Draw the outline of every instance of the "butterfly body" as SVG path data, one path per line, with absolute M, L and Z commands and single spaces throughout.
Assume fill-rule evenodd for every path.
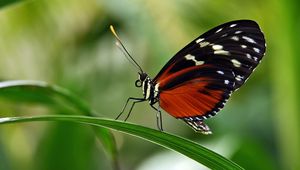
M 144 100 L 148 100 L 150 105 L 153 105 L 158 102 L 158 91 L 157 87 L 153 82 L 151 78 L 145 73 L 142 73 L 145 75 L 140 75 L 139 81 L 140 79 L 141 83 L 141 86 L 144 98 Z M 141 78 L 141 77 L 145 77 L 146 78 Z
M 212 29 L 198 37 L 173 56 L 161 70 L 153 80 L 145 73 L 141 70 L 139 73 L 139 78 L 136 82 L 136 86 L 142 88 L 144 98 L 133 98 L 135 101 L 132 106 L 130 112 L 136 102 L 144 101 L 148 100 L 151 107 L 158 111 L 158 126 L 162 130 L 160 109 L 161 108 L 174 117 L 182 120 L 189 125 L 196 131 L 206 134 L 210 134 L 211 132 L 208 126 L 204 124 L 204 120 L 217 114 L 224 106 L 231 94 L 241 86 L 242 86 L 259 63 L 265 52 L 265 41 L 264 36 L 256 22 L 249 20 L 238 20 L 223 24 Z M 153 106 L 157 103 L 158 107 Z

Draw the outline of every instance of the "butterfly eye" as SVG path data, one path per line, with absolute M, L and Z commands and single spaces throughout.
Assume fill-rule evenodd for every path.
M 141 79 L 140 81 L 139 79 L 135 81 L 135 86 L 137 87 L 141 87 L 142 85 Z

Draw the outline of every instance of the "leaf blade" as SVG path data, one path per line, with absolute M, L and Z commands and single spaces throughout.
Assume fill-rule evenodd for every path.
M 0 3 L 0 8 L 7 7 L 5 6 L 11 5 L 15 3 L 22 2 L 24 2 L 24 0 L 1 0 Z
M 178 152 L 185 155 L 206 166 L 212 169 L 243 169 L 242 167 L 220 155 L 192 141 L 183 138 L 178 136 L 145 127 L 138 125 L 130 123 L 122 122 L 114 120 L 99 118 L 83 116 L 61 116 L 46 116 L 24 117 L 12 117 L 0 118 L 0 124 L 21 122 L 42 121 L 69 121 L 88 125 L 104 127 L 120 131 L 127 134 L 141 138 L 164 147 Z
M 64 112 L 72 111 L 72 113 L 83 115 L 94 116 L 99 116 L 99 114 L 96 114 L 93 110 L 88 107 L 86 103 L 70 91 L 61 87 L 55 85 L 51 85 L 46 82 L 42 81 L 30 80 L 13 80 L 11 81 L 6 81 L 0 82 L 0 98 L 4 98 L 6 100 L 11 100 L 15 102 L 28 102 L 46 105 L 53 107 L 54 105 L 59 107 L 59 109 L 63 107 Z M 104 147 L 105 151 L 110 158 L 112 162 L 112 166 L 116 168 L 113 169 L 118 169 L 118 162 L 117 157 L 118 153 L 114 137 L 108 129 L 98 127 L 94 129 L 96 136 Z M 69 107 L 71 109 L 65 109 Z

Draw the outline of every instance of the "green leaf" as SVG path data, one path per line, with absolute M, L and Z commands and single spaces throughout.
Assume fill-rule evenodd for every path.
M 65 89 L 55 85 L 51 85 L 47 83 L 42 81 L 24 80 L 15 80 L 13 81 L 6 81 L 0 82 L 0 97 L 16 101 L 35 103 L 48 105 L 58 107 L 65 109 L 70 109 L 80 114 L 87 115 L 94 115 L 93 111 L 79 98 L 75 95 L 69 91 Z
M 1 0 L 0 3 L 0 8 L 2 8 L 8 5 L 14 4 L 15 3 L 25 1 L 23 0 Z
M 212 169 L 243 169 L 242 167 L 220 155 L 194 142 L 174 135 L 145 127 L 138 125 L 133 124 L 119 121 L 100 118 L 91 117 L 83 116 L 64 116 L 60 115 L 58 116 L 46 116 L 24 117 L 10 117 L 0 118 L 0 124 L 21 122 L 44 121 L 66 121 L 80 123 L 89 125 L 97 127 L 99 126 L 108 128 L 120 131 L 124 133 L 128 134 L 144 139 L 162 146 L 166 148 L 171 149 L 185 155 L 206 166 Z
M 0 82 L 0 96 L 6 100 L 12 100 L 15 102 L 27 102 L 48 105 L 52 108 L 63 109 L 63 113 L 75 113 L 83 115 L 94 116 L 99 115 L 92 110 L 79 98 L 68 90 L 55 85 L 51 85 L 47 83 L 42 81 L 24 80 L 16 80 L 12 81 L 6 81 Z M 116 170 L 118 166 L 116 145 L 114 137 L 109 130 L 102 128 L 96 127 L 94 130 L 97 137 L 104 147 L 106 152 L 111 159 L 113 165 Z

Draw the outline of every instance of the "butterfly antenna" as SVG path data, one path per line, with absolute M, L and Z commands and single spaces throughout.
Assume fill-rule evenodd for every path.
M 121 40 L 115 31 L 113 26 L 111 25 L 110 24 L 110 29 L 113 34 L 115 37 L 117 41 L 116 45 L 119 47 L 119 48 L 124 54 L 129 61 L 131 63 L 138 69 L 139 69 L 142 74 L 143 72 L 143 71 L 141 67 L 139 65 L 133 58 L 129 53 L 121 41 Z

